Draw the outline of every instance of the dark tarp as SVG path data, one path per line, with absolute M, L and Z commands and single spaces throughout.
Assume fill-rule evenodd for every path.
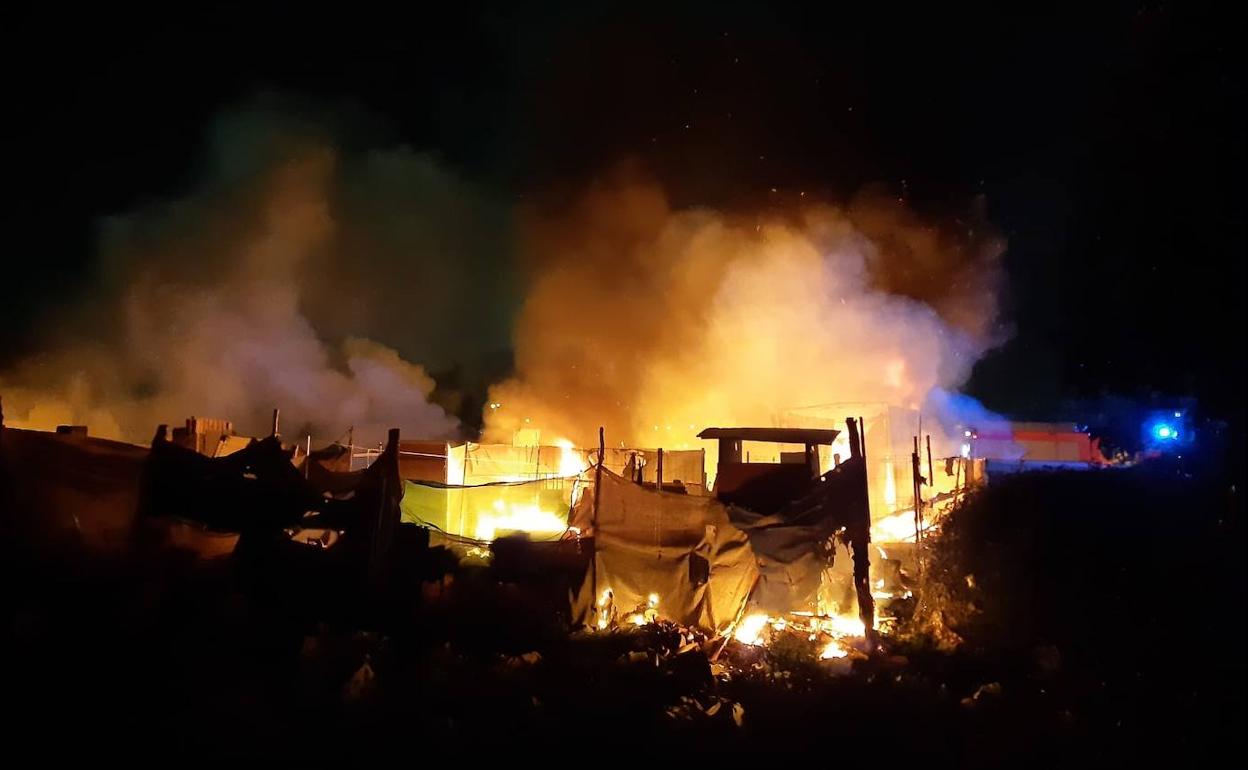
M 345 548 L 348 558 L 366 565 L 368 581 L 375 585 L 387 579 L 392 568 L 393 550 L 401 521 L 401 501 L 403 494 L 403 483 L 399 471 L 399 430 L 391 429 L 385 450 L 366 470 L 347 473 L 330 473 L 317 479 L 322 486 L 309 485 L 321 493 L 320 514 L 311 520 L 311 526 L 328 527 L 344 532 L 339 548 Z
M 860 618 L 863 622 L 869 637 L 874 624 L 874 605 L 870 583 L 870 529 L 871 525 L 866 460 L 859 450 L 850 459 L 821 476 L 819 482 L 803 497 L 781 508 L 777 516 L 793 526 L 814 527 L 821 533 L 835 533 L 837 539 L 848 546 L 853 563 L 854 592 Z M 853 421 L 848 421 L 852 441 L 857 441 L 856 427 Z
M 869 532 L 864 460 L 857 456 L 820 478 L 806 497 L 783 506 L 778 513 L 767 516 L 725 504 L 713 498 L 663 493 L 631 482 L 604 469 L 596 512 L 594 491 L 588 489 L 572 512 L 571 523 L 594 540 L 595 558 L 581 588 L 573 598 L 573 616 L 579 624 L 594 626 L 613 610 L 621 621 L 657 593 L 659 616 L 721 633 L 746 609 L 774 615 L 819 609 L 820 590 L 831 576 L 837 541 L 849 546 L 856 570 L 852 588 L 861 617 L 865 612 L 856 574 L 866 575 Z
M 689 625 L 719 631 L 731 624 L 747 597 L 757 573 L 746 535 L 730 523 L 726 507 L 713 498 L 667 493 L 641 486 L 603 469 L 597 514 L 594 510 L 595 492 L 589 489 L 572 511 L 571 523 L 594 538 L 594 561 L 573 601 L 573 619 L 581 625 L 595 626 L 600 621 L 599 602 L 608 591 L 611 598 L 601 607 L 609 614 L 613 607 L 622 622 L 635 609 L 647 606 L 651 593 L 658 596 L 658 615 Z
M 135 518 L 143 466 L 149 451 L 144 447 L 77 434 L 65 434 L 0 427 L 0 514 L 5 517 L 5 534 L 19 537 L 23 544 L 72 540 L 93 550 L 120 551 L 127 547 Z
M 221 458 L 211 458 L 168 441 L 163 425 L 153 441 L 146 468 L 141 512 L 143 516 L 180 518 L 194 522 L 209 530 L 242 533 L 279 530 L 298 523 L 306 511 L 318 509 L 321 500 L 291 462 L 290 455 L 275 436 L 255 441 L 243 449 Z
M 240 533 L 238 553 L 245 558 L 267 558 L 275 545 L 284 542 L 283 529 L 299 526 L 330 528 L 344 532 L 334 552 L 367 568 L 370 579 L 381 579 L 388 570 L 390 554 L 399 522 L 399 502 L 403 492 L 397 464 L 397 431 L 392 431 L 388 447 L 367 470 L 339 474 L 311 461 L 306 480 L 275 436 L 255 441 L 244 449 L 221 458 L 209 458 L 167 441 L 162 427 L 153 442 L 144 473 L 143 493 L 140 507 L 143 517 L 184 519 L 211 531 Z

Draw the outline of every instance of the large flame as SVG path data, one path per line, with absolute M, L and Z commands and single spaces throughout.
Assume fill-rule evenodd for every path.
M 577 476 L 586 470 L 589 464 L 581 452 L 577 451 L 572 441 L 564 438 L 556 438 L 552 444 L 560 449 L 559 476 L 565 478 Z
M 791 620 L 783 617 L 771 617 L 763 613 L 753 613 L 740 620 L 733 632 L 733 638 L 740 643 L 751 646 L 762 646 L 768 643 L 768 634 L 789 632 L 803 634 L 813 641 L 822 637 L 827 640 L 820 649 L 819 659 L 830 659 L 846 657 L 849 653 L 849 644 L 852 639 L 862 639 L 865 635 L 865 627 L 861 619 L 845 615 L 818 615 L 807 612 L 794 612 Z
M 557 534 L 567 529 L 566 519 L 552 512 L 543 510 L 535 504 L 510 502 L 500 499 L 493 502 L 493 513 L 479 515 L 475 533 L 475 539 L 487 542 L 493 541 L 499 532 L 509 531 L 542 534 Z

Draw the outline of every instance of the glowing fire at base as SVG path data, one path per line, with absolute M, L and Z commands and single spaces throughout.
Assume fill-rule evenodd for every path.
M 819 656 L 820 659 L 836 659 L 846 657 L 848 652 L 837 639 L 833 639 L 824 647 Z
M 499 531 L 510 531 L 549 534 L 556 534 L 564 531 L 568 527 L 565 519 L 551 512 L 543 510 L 534 504 L 518 503 L 509 503 L 502 500 L 496 500 L 493 505 L 493 514 L 481 516 L 474 532 L 476 540 L 492 542 Z
M 904 511 L 899 513 L 879 519 L 872 524 L 871 533 L 872 542 L 893 543 L 913 543 L 915 539 L 915 519 L 913 511 Z M 922 532 L 926 533 L 936 528 L 935 523 L 929 519 L 925 519 L 923 523 Z
M 636 610 L 625 617 L 626 623 L 639 627 L 654 623 L 659 619 L 658 613 L 659 597 L 658 593 L 650 593 L 644 606 L 638 606 Z M 596 625 L 599 630 L 605 630 L 616 622 L 617 617 L 616 612 L 614 592 L 609 588 L 605 588 L 599 596 L 597 604 L 598 608 L 597 612 L 598 618 Z
M 817 616 L 812 613 L 794 613 L 795 621 L 788 621 L 783 618 L 772 618 L 760 612 L 746 616 L 739 624 L 733 634 L 733 639 L 749 646 L 760 646 L 765 643 L 764 634 L 769 625 L 775 632 L 783 632 L 787 629 L 803 632 L 808 632 L 812 641 L 824 633 L 832 638 L 821 648 L 819 659 L 835 659 L 849 656 L 847 639 L 865 637 L 865 627 L 860 619 L 843 615 Z
M 770 620 L 766 614 L 752 614 L 743 619 L 739 624 L 734 634 L 736 640 L 744 644 L 754 646 L 762 643 L 761 633 Z

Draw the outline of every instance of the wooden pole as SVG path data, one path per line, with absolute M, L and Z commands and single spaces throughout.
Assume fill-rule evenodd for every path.
M 922 505 L 921 490 L 921 468 L 919 456 L 919 436 L 913 436 L 912 469 L 914 506 L 916 571 L 921 583 L 922 569 L 922 562 L 919 550 L 919 546 L 921 538 Z
M 664 450 L 660 447 L 657 451 L 656 482 L 656 490 L 662 490 L 663 482 L 663 472 L 664 468 L 663 464 L 664 456 Z
M 468 487 L 467 480 L 468 457 L 471 445 L 471 441 L 465 441 L 464 446 L 464 459 L 462 464 L 461 487 Z M 461 534 L 464 530 L 464 523 L 466 508 L 467 496 L 461 488 L 459 496 L 461 502 L 460 511 L 460 515 L 459 530 Z
M 860 494 L 853 495 L 854 502 L 848 523 L 849 541 L 853 563 L 853 575 L 860 620 L 863 624 L 869 648 L 875 650 L 874 603 L 871 591 L 869 547 L 871 525 L 866 467 L 865 446 L 860 429 L 861 416 L 856 422 L 854 418 L 846 418 L 851 453 L 851 462 L 856 473 L 861 473 L 861 483 Z
M 927 485 L 934 487 L 934 474 L 931 447 L 931 437 L 929 433 L 926 438 L 927 463 L 929 472 L 927 478 Z
M 274 407 L 272 415 L 271 437 L 279 437 L 279 427 L 280 409 Z
M 604 428 L 600 425 L 599 432 L 599 443 L 598 460 L 596 465 L 593 515 L 591 521 L 594 537 L 594 547 L 591 556 L 591 579 L 592 593 L 591 600 L 596 614 L 598 610 L 597 560 L 598 540 L 598 532 L 597 528 L 598 514 L 601 499 L 602 475 L 602 466 L 605 460 L 605 437 Z

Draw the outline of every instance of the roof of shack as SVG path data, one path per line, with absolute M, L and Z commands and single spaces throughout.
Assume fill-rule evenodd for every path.
M 805 444 L 832 444 L 840 432 L 832 429 L 740 427 L 736 428 L 707 428 L 697 435 L 700 439 L 728 439 L 782 443 Z

